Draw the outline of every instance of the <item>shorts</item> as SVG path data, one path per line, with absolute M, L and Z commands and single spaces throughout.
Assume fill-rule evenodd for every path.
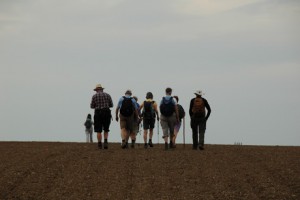
M 153 129 L 154 129 L 155 125 L 154 127 L 155 123 L 155 118 L 152 118 L 148 119 L 143 119 L 143 126 L 144 130 Z
M 133 130 L 134 132 L 134 115 L 132 115 L 128 117 L 126 117 L 121 114 L 119 115 L 120 117 L 120 128 L 122 129 L 126 128 L 125 129 L 132 132 Z
M 169 117 L 166 117 L 162 115 L 161 114 L 160 121 L 163 132 L 163 138 L 168 137 L 173 137 L 174 133 L 174 127 L 176 123 L 177 119 L 176 121 L 176 114 L 174 113 L 173 115 Z
M 96 109 L 94 115 L 94 132 L 101 133 L 104 129 L 104 132 L 109 132 L 109 129 L 111 121 L 111 110 L 109 109 L 100 109 L 102 110 Z

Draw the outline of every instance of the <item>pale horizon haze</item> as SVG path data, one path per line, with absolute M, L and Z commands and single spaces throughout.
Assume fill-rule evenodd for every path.
M 184 0 L 154 0 L 150 1 L 132 0 L 66 0 L 62 1 L 30 0 L 0 0 L 0 141 L 38 141 L 85 142 L 84 122 L 88 113 L 93 114 L 90 104 L 94 87 L 99 83 L 105 87 L 104 91 L 110 94 L 115 105 L 112 110 L 113 118 L 118 100 L 130 88 L 141 104 L 149 90 L 154 94 L 154 100 L 159 102 L 165 93 L 165 88 L 171 87 L 174 95 L 179 95 L 179 102 L 188 114 L 189 103 L 196 90 L 202 90 L 211 107 L 212 112 L 207 124 L 205 144 L 232 144 L 240 142 L 246 145 L 277 145 L 300 146 L 300 36 L 300 0 L 212 0 L 208 1 Z M 109 142 L 121 142 L 119 124 L 114 119 L 111 124 Z M 185 120 L 185 143 L 192 143 L 192 134 L 188 115 Z M 157 128 L 156 124 L 153 141 L 162 143 L 162 130 Z M 183 143 L 183 131 L 181 127 L 177 143 Z M 142 142 L 142 136 L 138 135 L 137 142 Z

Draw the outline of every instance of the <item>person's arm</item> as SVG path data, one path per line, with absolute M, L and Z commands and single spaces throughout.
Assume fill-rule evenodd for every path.
M 204 100 L 205 106 L 207 110 L 207 114 L 205 118 L 207 121 L 211 113 L 211 109 L 209 104 L 208 103 L 208 102 L 205 98 Z
M 135 110 L 134 112 L 137 120 L 141 119 L 140 118 L 139 113 L 138 114 L 139 109 L 136 101 L 134 98 L 131 98 L 131 100 L 134 106 Z
M 119 107 L 117 107 L 115 113 L 116 114 L 115 118 L 118 123 L 119 118 L 118 115 L 119 111 Z
M 153 107 L 157 117 L 157 121 L 159 121 L 159 116 L 157 103 L 155 101 L 153 104 Z
M 94 109 L 95 107 L 95 99 L 93 95 L 90 106 L 91 109 Z
M 177 122 L 179 122 L 180 121 L 179 116 L 178 106 L 177 102 L 175 98 L 173 98 L 173 104 L 174 102 L 176 116 Z
M 144 101 L 140 106 L 138 112 L 138 114 L 139 112 L 141 117 L 142 115 L 141 109 L 142 110 L 144 106 Z
M 192 110 L 194 103 L 194 99 L 191 99 L 190 104 L 189 112 L 190 118 L 193 114 Z
M 115 112 L 116 116 L 115 118 L 118 123 L 119 117 L 119 112 L 122 102 L 123 98 L 122 97 L 119 101 Z
M 113 102 L 111 96 L 109 94 L 109 107 L 112 108 L 113 106 Z

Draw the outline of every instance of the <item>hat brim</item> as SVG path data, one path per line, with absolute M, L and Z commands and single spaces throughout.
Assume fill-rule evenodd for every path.
M 93 90 L 96 91 L 99 89 L 105 89 L 102 87 L 98 87 Z

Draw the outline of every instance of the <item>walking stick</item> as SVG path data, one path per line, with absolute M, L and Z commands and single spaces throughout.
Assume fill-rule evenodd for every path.
M 183 119 L 183 137 L 184 149 L 185 147 L 185 116 Z
M 157 134 L 158 140 L 157 141 L 159 145 L 159 121 L 157 119 Z

